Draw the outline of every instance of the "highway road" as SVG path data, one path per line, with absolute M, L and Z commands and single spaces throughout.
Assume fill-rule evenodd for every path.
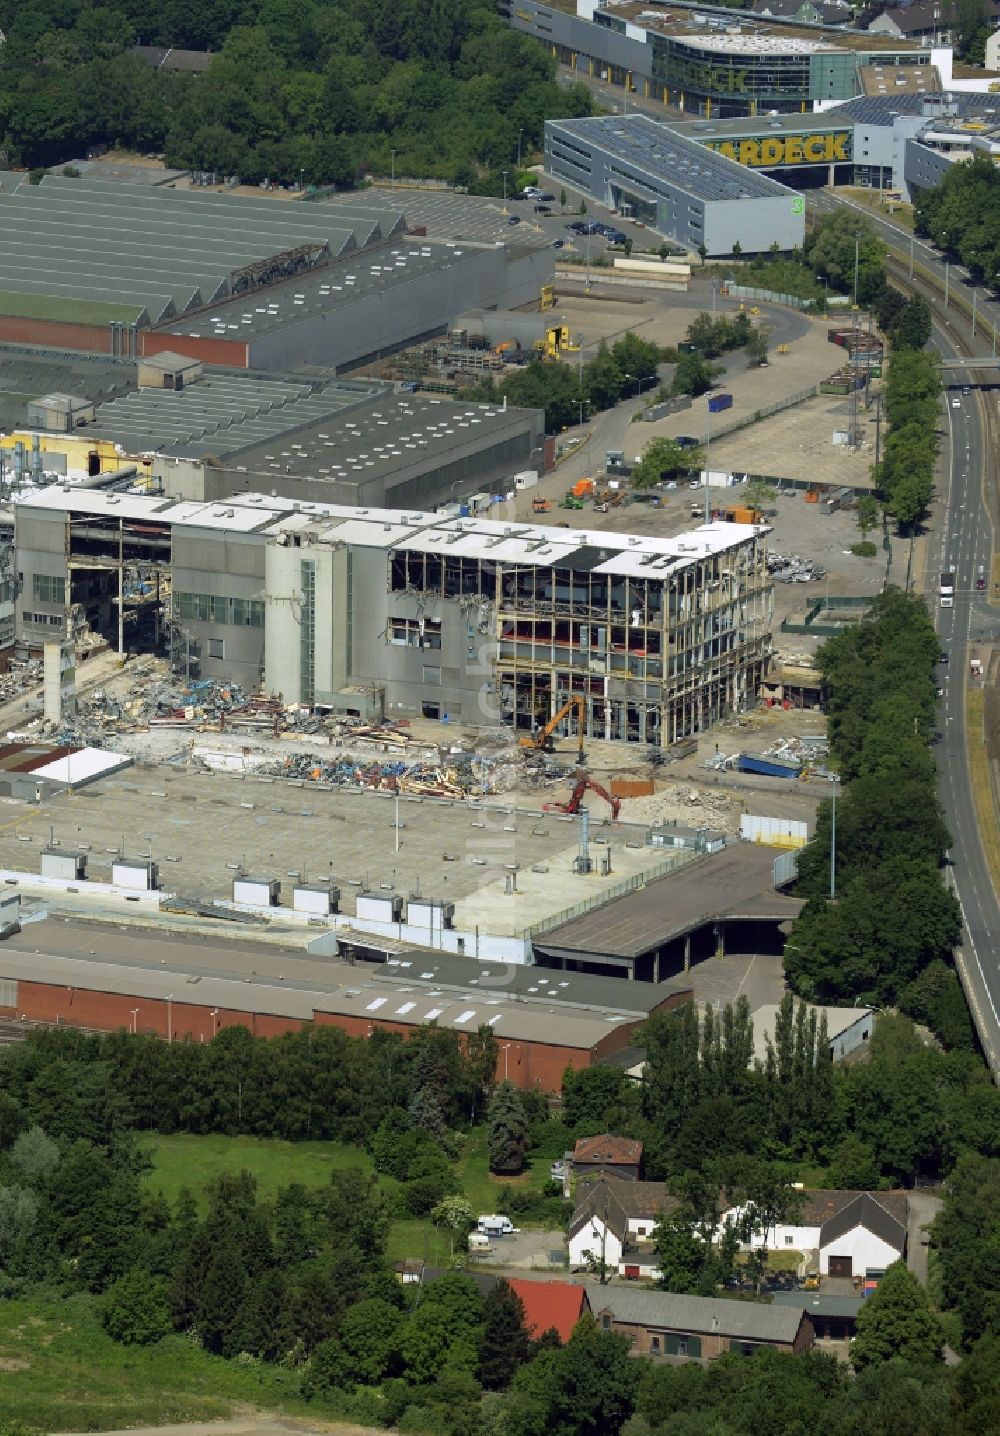
M 985 486 L 996 482 L 988 449 L 987 407 L 998 404 L 995 389 L 978 389 L 960 375 L 946 378 L 945 404 L 947 448 L 934 532 L 927 556 L 925 590 L 947 660 L 938 670 L 941 687 L 940 740 L 937 750 L 942 805 L 952 838 L 948 875 L 962 907 L 965 933 L 959 960 L 991 1070 L 1000 1075 L 1000 906 L 981 843 L 968 766 L 966 700 L 970 660 L 978 642 L 996 637 L 1000 631 L 1000 614 L 975 587 L 980 568 L 990 582 L 994 544 L 991 497 Z M 969 337 L 969 320 L 950 306 L 945 311 L 942 292 L 933 301 L 935 329 L 933 344 L 945 359 L 963 357 L 966 345 L 981 356 L 992 353 L 992 328 L 979 328 L 975 341 Z M 911 235 L 863 210 L 889 245 L 908 264 Z M 945 261 L 927 245 L 915 240 L 915 260 L 944 287 Z M 955 606 L 941 609 L 937 589 L 941 572 L 955 572 Z M 988 326 L 1000 321 L 1000 306 L 981 289 L 976 310 Z M 815 209 L 827 212 L 841 203 L 828 194 L 814 196 Z M 955 282 L 956 266 L 950 266 L 949 283 Z

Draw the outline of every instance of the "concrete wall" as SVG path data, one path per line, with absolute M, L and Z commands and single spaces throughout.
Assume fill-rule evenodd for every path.
M 605 1230 L 604 1223 L 600 1216 L 594 1216 L 591 1220 L 587 1221 L 579 1231 L 569 1237 L 568 1245 L 569 1269 L 586 1265 L 588 1256 L 600 1260 L 602 1253 L 607 1266 L 617 1266 L 622 1258 L 623 1247 L 620 1238 L 610 1229 Z
M 251 338 L 248 347 L 250 367 L 272 371 L 291 371 L 312 364 L 348 368 L 446 330 L 465 308 L 515 307 L 538 299 L 541 286 L 553 280 L 555 252 L 548 248 L 512 253 L 502 247 L 461 243 L 462 262 L 420 276 L 412 282 L 357 295 L 355 300 L 342 302 L 329 311 Z
M 487 642 L 492 648 L 493 610 L 480 611 L 479 603 L 464 609 L 457 601 L 388 592 L 387 556 L 382 550 L 357 549 L 353 556 L 353 597 L 351 681 L 375 681 L 386 684 L 386 716 L 419 715 L 424 701 L 437 705 L 441 718 L 447 713 L 449 721 L 489 726 L 496 723 L 491 666 L 482 667 L 478 657 L 480 646 Z M 441 620 L 441 649 L 398 646 L 388 643 L 388 625 L 391 618 Z M 485 622 L 489 632 L 484 636 L 478 629 Z
M 264 586 L 265 547 L 263 538 L 255 535 L 228 536 L 223 531 L 178 527 L 173 530 L 172 549 L 173 593 L 209 594 L 220 597 L 262 600 Z M 200 676 L 226 679 L 256 690 L 263 671 L 265 629 L 233 624 L 219 624 L 178 618 L 179 627 L 191 635 L 194 657 Z M 209 639 L 222 639 L 224 647 L 223 658 L 214 658 L 209 653 Z M 184 671 L 185 642 L 182 637 L 179 647 L 180 667 Z
M 285 702 L 322 703 L 347 684 L 350 635 L 349 615 L 351 554 L 345 549 L 324 545 L 285 546 L 270 542 L 265 551 L 265 686 L 269 694 L 280 694 Z M 303 582 L 303 563 L 311 563 L 314 586 L 311 614 Z M 307 651 L 312 655 L 312 675 L 302 670 Z M 308 641 L 310 627 L 313 641 Z
M 17 571 L 22 576 L 15 607 L 15 625 L 17 640 L 31 646 L 58 638 L 64 633 L 66 606 L 40 600 L 35 597 L 34 580 L 36 575 L 42 574 L 65 579 L 67 597 L 69 597 L 69 579 L 66 568 L 66 519 L 63 513 L 35 510 L 29 514 L 19 504 L 15 509 L 15 542 Z

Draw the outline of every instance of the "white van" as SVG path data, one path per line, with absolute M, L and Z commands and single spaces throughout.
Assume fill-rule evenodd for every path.
M 498 1237 L 517 1233 L 519 1229 L 514 1227 L 508 1216 L 496 1214 L 488 1214 L 479 1216 L 477 1224 L 477 1232 L 488 1237 Z

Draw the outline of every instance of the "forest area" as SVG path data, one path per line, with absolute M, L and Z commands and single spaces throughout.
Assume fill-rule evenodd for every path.
M 34 169 L 61 165 L 98 144 L 164 154 L 167 165 L 238 176 L 243 182 L 349 186 L 367 170 L 389 175 L 394 151 L 396 174 L 432 178 L 500 194 L 501 170 L 541 146 L 544 118 L 590 113 L 589 94 L 582 86 L 557 86 L 554 61 L 533 41 L 512 31 L 488 0 L 400 0 L 220 0 L 204 6 L 181 0 L 115 0 L 97 7 L 63 0 L 0 4 L 0 24 L 7 41 L 0 49 L 0 123 L 8 162 Z M 203 75 L 155 69 L 130 52 L 135 43 L 212 51 L 214 59 Z

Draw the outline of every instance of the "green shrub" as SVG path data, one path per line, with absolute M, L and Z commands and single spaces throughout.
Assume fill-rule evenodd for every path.
M 860 557 L 870 558 L 876 556 L 878 550 L 876 544 L 869 540 L 865 540 L 850 546 L 850 550 L 853 555 Z

